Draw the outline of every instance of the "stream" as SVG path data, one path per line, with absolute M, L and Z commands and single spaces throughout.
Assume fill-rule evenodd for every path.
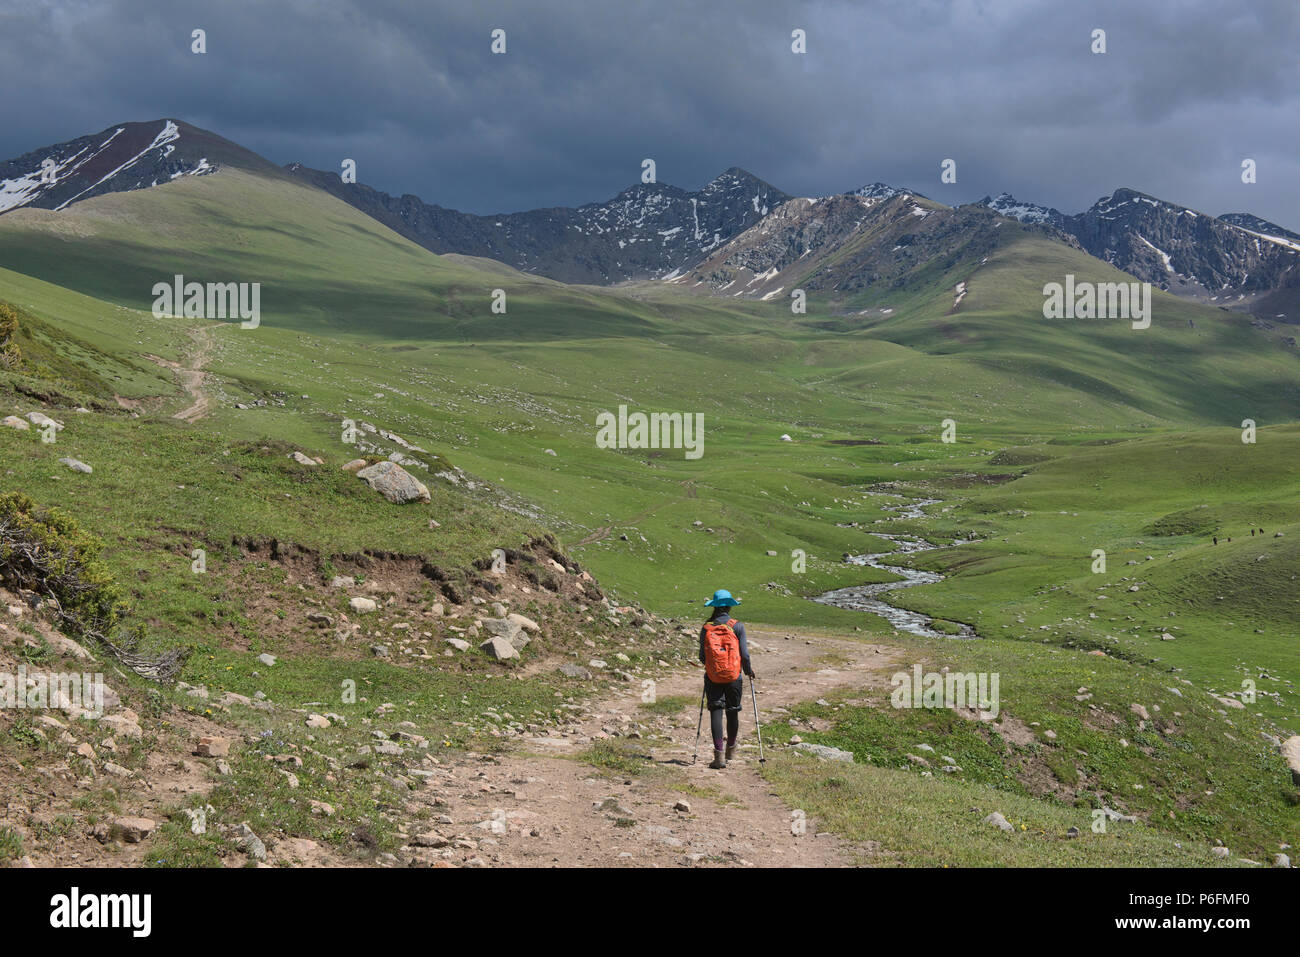
M 845 587 L 827 592 L 811 600 L 847 609 L 869 612 L 885 619 L 896 629 L 924 637 L 957 638 L 978 638 L 973 628 L 961 622 L 960 633 L 952 634 L 934 629 L 931 616 L 892 605 L 878 597 L 888 592 L 942 581 L 946 576 L 933 572 L 886 564 L 882 560 L 901 554 L 910 554 L 949 546 L 935 545 L 921 538 L 870 531 L 872 535 L 886 540 L 897 546 L 896 551 L 853 555 L 845 559 L 848 563 L 868 566 L 901 576 L 902 580 Z M 940 503 L 939 499 L 919 499 L 881 507 L 884 511 L 895 512 L 888 520 L 893 521 L 924 517 L 924 507 Z M 867 493 L 883 497 L 901 497 L 879 492 Z M 969 540 L 959 539 L 951 545 L 964 544 Z

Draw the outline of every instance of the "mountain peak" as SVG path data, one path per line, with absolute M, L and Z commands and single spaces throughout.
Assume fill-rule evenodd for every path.
M 922 194 L 906 189 L 879 182 L 875 182 L 851 191 L 850 194 L 865 198 L 880 199 L 888 199 L 901 195 L 910 195 L 925 198 Z
M 181 177 L 212 174 L 225 165 L 263 173 L 277 170 L 272 164 L 248 150 L 207 131 L 176 119 L 161 118 L 147 121 L 121 123 L 94 134 L 39 149 L 0 164 L 0 213 L 23 207 L 60 210 L 73 203 L 106 193 L 130 191 L 165 184 Z

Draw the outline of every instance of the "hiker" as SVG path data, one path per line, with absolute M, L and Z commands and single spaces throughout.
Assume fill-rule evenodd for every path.
M 710 723 L 714 746 L 714 759 L 707 767 L 721 770 L 735 754 L 743 692 L 743 674 L 753 678 L 744 624 L 730 616 L 730 609 L 740 603 L 726 589 L 718 589 L 705 604 L 714 610 L 709 620 L 705 622 L 700 631 L 699 659 L 706 667 L 704 696 L 710 715 Z M 723 717 L 725 710 L 726 734 L 724 740 Z
M 1218 541 L 1217 537 L 1216 535 L 1213 539 L 1214 545 L 1216 545 L 1217 547 Z

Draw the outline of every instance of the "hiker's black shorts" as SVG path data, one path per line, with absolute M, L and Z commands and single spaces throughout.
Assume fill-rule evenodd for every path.
M 706 677 L 704 681 L 705 687 L 705 697 L 708 709 L 712 711 L 722 709 L 729 711 L 738 712 L 742 710 L 743 676 L 730 683 L 722 684 L 715 683 Z

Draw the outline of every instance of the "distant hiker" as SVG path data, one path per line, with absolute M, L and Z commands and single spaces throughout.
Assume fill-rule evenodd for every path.
M 1218 542 L 1217 536 L 1216 535 L 1213 539 L 1213 543 L 1217 546 Z
M 744 624 L 730 616 L 730 608 L 740 603 L 728 591 L 720 589 L 705 604 L 715 610 L 700 630 L 699 660 L 705 665 L 704 699 L 710 712 L 710 723 L 714 746 L 714 758 L 708 767 L 722 770 L 734 755 L 739 729 L 739 715 L 742 708 L 743 684 L 742 673 L 753 678 Z M 726 731 L 724 740 L 723 716 L 725 710 Z
M 1255 529 L 1253 528 L 1252 527 L 1251 532 L 1252 537 L 1256 536 L 1255 535 Z

